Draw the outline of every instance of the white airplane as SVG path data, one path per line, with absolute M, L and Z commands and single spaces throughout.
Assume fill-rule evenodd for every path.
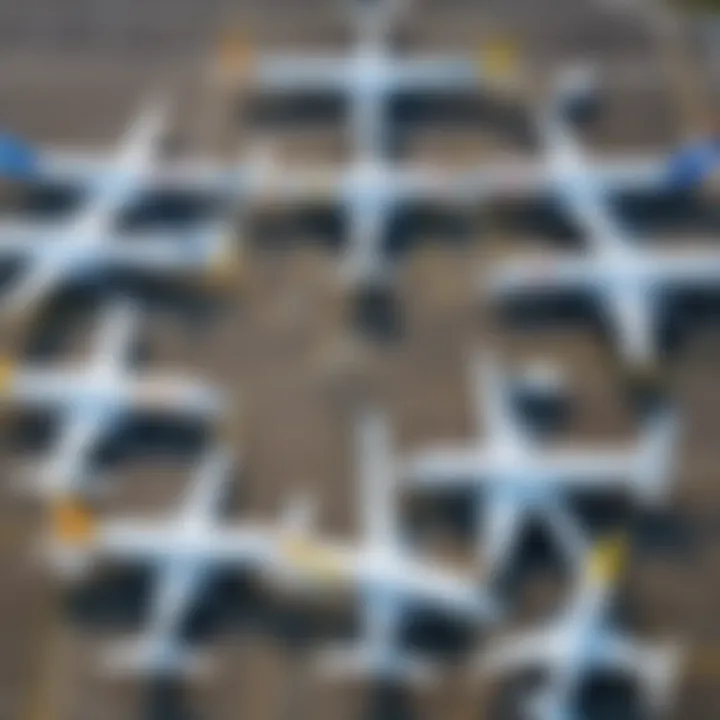
M 385 417 L 367 413 L 359 420 L 358 433 L 361 496 L 359 500 L 365 535 L 358 546 L 314 538 L 302 524 L 285 536 L 278 564 L 280 580 L 292 588 L 314 592 L 322 590 L 332 593 L 354 592 L 360 600 L 363 636 L 356 646 L 331 648 L 320 653 L 318 671 L 330 677 L 351 675 L 392 682 L 422 682 L 432 678 L 433 665 L 403 648 L 399 635 L 403 621 L 412 609 L 423 608 L 473 622 L 489 620 L 495 613 L 492 603 L 479 587 L 467 577 L 449 571 L 434 563 L 416 558 L 403 547 L 399 535 L 392 466 L 390 460 L 390 436 Z
M 54 497 L 91 490 L 88 483 L 96 478 L 91 466 L 91 456 L 101 443 L 106 440 L 134 413 L 162 417 L 174 422 L 179 418 L 215 423 L 224 418 L 224 405 L 221 394 L 210 387 L 187 376 L 132 370 L 128 367 L 138 320 L 138 309 L 129 303 L 118 303 L 109 307 L 100 326 L 95 355 L 91 363 L 67 368 L 39 365 L 14 366 L 3 364 L 0 382 L 2 401 L 11 407 L 51 414 L 59 420 L 60 430 L 56 443 L 31 488 Z
M 191 612 L 204 595 L 215 571 L 223 568 L 242 571 L 257 570 L 272 560 L 273 538 L 268 527 L 250 521 L 227 527 L 218 524 L 218 515 L 231 478 L 232 458 L 224 449 L 213 449 L 203 459 L 188 495 L 179 512 L 172 517 L 156 519 L 146 518 L 115 519 L 99 524 L 80 505 L 64 503 L 56 508 L 52 556 L 61 572 L 71 572 L 75 578 L 80 571 L 86 572 L 92 563 L 102 561 L 144 566 L 154 571 L 157 579 L 150 606 L 148 627 L 139 639 L 111 648 L 102 666 L 108 673 L 135 674 L 155 678 L 183 675 L 203 675 L 211 668 L 207 658 L 191 651 L 182 631 Z
M 497 642 L 481 654 L 478 670 L 487 676 L 540 669 L 547 669 L 547 676 L 540 690 L 525 700 L 525 716 L 531 720 L 570 720 L 581 717 L 578 705 L 580 689 L 583 682 L 599 672 L 617 673 L 638 683 L 652 717 L 659 717 L 662 712 L 667 711 L 672 700 L 682 658 L 681 648 L 675 643 L 662 645 L 640 642 L 615 629 L 609 618 L 612 596 L 627 552 L 623 540 L 611 539 L 599 544 L 590 554 L 583 578 L 568 606 L 559 616 L 540 629 L 523 632 Z
M 616 448 L 601 446 L 541 446 L 523 425 L 513 404 L 512 388 L 493 358 L 487 356 L 473 363 L 471 378 L 477 425 L 485 428 L 485 438 L 465 445 L 446 444 L 413 454 L 399 465 L 399 472 L 408 487 L 430 493 L 470 490 L 483 513 L 477 535 L 477 553 L 481 566 L 492 576 L 505 568 L 526 522 L 530 519 L 542 520 L 574 569 L 583 566 L 588 540 L 585 533 L 566 505 L 567 492 L 600 493 L 621 490 L 645 503 L 656 502 L 665 496 L 676 429 L 675 417 L 664 411 L 653 417 L 636 447 Z
M 349 55 L 270 55 L 251 59 L 250 79 L 253 84 L 266 92 L 291 94 L 330 93 L 343 95 L 348 100 L 353 146 L 357 152 L 382 153 L 387 143 L 386 105 L 389 100 L 400 95 L 439 94 L 477 91 L 479 85 L 499 87 L 498 78 L 476 58 L 435 54 L 409 58 L 397 57 L 389 46 L 389 36 L 402 4 L 398 2 L 385 2 L 372 5 L 351 2 L 353 18 L 358 29 L 358 40 L 354 51 Z
M 281 206 L 303 206 L 317 203 L 341 208 L 346 226 L 344 250 L 340 268 L 340 278 L 343 285 L 352 289 L 361 289 L 369 287 L 386 287 L 391 283 L 395 270 L 394 263 L 386 248 L 391 224 L 397 213 L 407 208 L 424 206 L 458 208 L 469 207 L 463 194 L 459 191 L 456 176 L 433 167 L 414 164 L 390 163 L 371 153 L 359 153 L 354 161 L 342 169 L 321 166 L 286 170 L 267 175 L 264 201 Z
M 222 220 L 182 232 L 156 231 L 125 237 L 118 231 L 116 224 L 122 212 L 144 192 L 151 177 L 157 147 L 164 128 L 163 114 L 158 105 L 152 105 L 131 125 L 112 166 L 88 176 L 87 196 L 77 213 L 59 222 L 0 219 L 0 261 L 20 261 L 23 267 L 0 302 L 0 310 L 14 318 L 32 310 L 68 284 L 94 282 L 108 273 L 128 273 L 152 278 L 185 279 L 214 274 L 220 275 L 232 268 L 231 236 L 227 222 Z
M 566 213 L 582 233 L 588 249 L 586 254 L 575 257 L 547 258 L 506 262 L 492 268 L 490 275 L 481 279 L 480 290 L 501 301 L 530 296 L 585 295 L 597 304 L 604 320 L 613 331 L 621 360 L 634 372 L 652 377 L 658 360 L 657 334 L 663 303 L 669 295 L 691 291 L 717 291 L 720 286 L 720 253 L 713 251 L 660 249 L 644 247 L 616 215 L 610 203 L 610 188 L 602 183 L 585 164 L 581 148 L 563 128 L 559 112 L 547 112 L 540 123 L 550 148 L 549 173 Z
M 584 255 L 547 257 L 507 261 L 493 267 L 489 276 L 481 280 L 480 290 L 483 295 L 489 294 L 496 301 L 504 302 L 521 299 L 575 296 L 585 296 L 596 304 L 603 320 L 612 331 L 619 356 L 628 369 L 641 378 L 653 379 L 659 364 L 658 332 L 665 301 L 674 295 L 691 292 L 717 292 L 720 287 L 720 253 L 714 250 L 643 247 L 609 210 L 604 197 L 594 197 L 586 189 L 582 202 L 582 209 L 578 198 L 578 215 L 586 226 L 589 249 Z

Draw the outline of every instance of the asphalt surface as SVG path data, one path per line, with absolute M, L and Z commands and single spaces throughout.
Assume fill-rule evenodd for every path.
M 402 258 L 394 317 L 369 331 L 359 326 L 349 304 L 337 290 L 334 258 L 317 229 L 255 216 L 243 231 L 245 265 L 242 284 L 201 307 L 151 302 L 145 333 L 149 366 L 190 369 L 224 387 L 242 410 L 232 436 L 243 470 L 231 516 L 277 517 L 290 497 L 304 490 L 320 497 L 322 530 L 350 535 L 358 531 L 350 434 L 357 404 L 371 398 L 389 412 L 399 452 L 436 439 L 470 437 L 475 431 L 469 399 L 466 358 L 475 350 L 493 347 L 513 368 L 537 357 L 559 363 L 574 394 L 566 437 L 620 441 L 636 435 L 640 422 L 599 334 L 588 324 L 518 327 L 477 306 L 474 289 L 480 273 L 496 255 L 552 247 L 556 238 L 533 226 L 519 230 L 493 213 L 477 211 L 457 225 L 430 227 Z M 43 511 L 16 495 L 17 475 L 40 451 L 11 425 L 2 444 L 5 498 L 0 507 L 0 640 L 0 718 L 38 720 L 157 718 L 441 718 L 512 717 L 500 707 L 500 689 L 474 683 L 457 667 L 439 687 L 401 699 L 389 694 L 373 698 L 366 688 L 321 684 L 308 673 L 307 617 L 285 616 L 255 590 L 228 583 L 200 621 L 200 643 L 217 661 L 215 675 L 196 688 L 153 688 L 105 679 L 97 671 L 97 654 L 108 640 L 143 627 L 135 585 L 113 575 L 82 597 L 60 593 L 33 562 L 42 532 Z M 204 81 L 210 49 L 220 27 L 236 27 L 258 47 L 341 47 L 348 35 L 331 1 L 261 3 L 129 1 L 124 3 L 34 0 L 24 3 L 0 2 L 0 46 L 4 59 L 0 87 L 0 124 L 40 142 L 106 146 L 115 140 L 148 91 L 168 83 L 180 99 L 177 132 L 183 145 L 212 151 L 215 139 L 207 131 L 228 106 Z M 713 321 L 691 324 L 670 364 L 670 386 L 686 421 L 672 504 L 651 521 L 622 593 L 628 624 L 648 636 L 681 635 L 693 645 L 674 718 L 712 718 L 720 711 L 718 638 L 720 495 L 715 476 L 720 450 L 715 437 L 720 403 L 720 335 Z M 601 62 L 606 96 L 600 117 L 586 132 L 592 148 L 664 148 L 684 136 L 684 119 L 662 49 L 645 14 L 626 15 L 591 2 L 426 2 L 418 2 L 402 27 L 406 49 L 451 47 L 475 53 L 489 37 L 512 37 L 522 49 L 527 102 L 540 98 L 555 68 L 580 56 Z M 188 438 L 172 436 L 152 448 L 112 458 L 113 487 L 101 500 L 103 513 L 163 512 L 177 503 L 193 461 Z M 398 153 L 462 167 L 522 146 L 504 127 L 472 117 L 422 116 L 403 124 Z M 262 115 L 235 129 L 238 149 L 258 138 L 270 140 L 294 163 L 321 157 L 341 159 L 348 153 L 340 122 L 332 117 L 299 126 Z M 70 301 L 52 322 L 68 330 L 52 354 L 63 360 L 90 349 L 92 312 Z M 460 534 L 425 508 L 409 509 L 427 515 L 428 551 L 455 558 L 468 549 Z M 521 608 L 548 607 L 556 584 L 538 569 L 523 583 Z M 312 626 L 328 634 L 344 613 L 312 614 Z M 20 344 L 5 338 L 2 348 L 17 358 L 32 353 L 33 337 Z M 690 231 L 681 224 L 670 231 L 671 241 L 681 242 Z

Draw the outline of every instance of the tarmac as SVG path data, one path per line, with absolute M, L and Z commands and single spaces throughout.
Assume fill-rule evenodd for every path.
M 259 214 L 242 227 L 243 282 L 179 312 L 173 303 L 149 304 L 146 363 L 192 371 L 223 386 L 240 411 L 230 437 L 242 467 L 230 516 L 277 517 L 289 499 L 303 492 L 318 495 L 322 530 L 351 536 L 358 531 L 351 438 L 352 420 L 359 403 L 372 400 L 390 413 L 398 453 L 441 438 L 471 437 L 475 431 L 467 381 L 467 360 L 474 351 L 492 348 L 513 368 L 539 358 L 560 364 L 574 396 L 565 438 L 619 440 L 635 437 L 640 425 L 603 338 L 590 323 L 518 327 L 477 305 L 475 286 L 482 271 L 497 255 L 553 248 L 557 239 L 535 226 L 522 228 L 480 208 L 457 223 L 430 223 L 401 259 L 393 313 L 371 331 L 361 326 L 337 285 L 335 257 L 322 230 Z M 16 494 L 18 472 L 38 458 L 38 449 L 10 425 L 0 449 L 6 499 L 0 505 L 0 639 L 0 719 L 39 720 L 158 718 L 340 719 L 366 717 L 460 720 L 515 717 L 504 705 L 502 689 L 470 681 L 455 657 L 441 686 L 402 697 L 350 685 L 329 686 L 310 676 L 306 623 L 323 633 L 346 624 L 347 608 L 285 616 L 277 602 L 238 582 L 227 582 L 199 619 L 199 644 L 216 662 L 216 673 L 197 687 L 146 688 L 142 683 L 110 681 L 97 672 L 96 655 L 111 638 L 142 629 L 139 581 L 109 571 L 90 595 L 63 592 L 36 563 L 44 519 L 42 511 Z M 33 0 L 25 3 L 0 2 L 0 43 L 4 71 L 0 79 L 0 125 L 38 142 L 112 147 L 145 95 L 165 83 L 180 97 L 177 133 L 180 145 L 215 153 L 220 145 L 207 133 L 223 115 L 225 138 L 220 151 L 240 152 L 260 137 L 293 162 L 348 156 L 339 117 L 296 126 L 272 115 L 231 127 L 226 95 L 206 83 L 208 59 L 220 28 L 236 27 L 259 48 L 341 47 L 348 35 L 334 3 L 327 0 L 243 2 Z M 445 2 L 417 1 L 402 26 L 406 49 L 445 48 L 477 53 L 486 39 L 512 37 L 526 66 L 525 101 L 538 101 L 557 67 L 580 56 L 599 62 L 605 95 L 600 116 L 585 132 L 588 146 L 598 149 L 664 149 L 677 143 L 713 100 L 700 46 L 690 44 L 679 57 L 701 70 L 693 119 L 678 103 L 677 79 L 688 72 L 660 41 L 645 11 L 625 15 L 606 3 L 574 0 Z M 673 717 L 694 720 L 716 717 L 720 709 L 720 631 L 715 610 L 720 602 L 720 487 L 714 478 L 720 452 L 714 433 L 720 419 L 720 335 L 716 318 L 690 324 L 669 364 L 672 390 L 686 423 L 670 507 L 648 519 L 621 598 L 628 627 L 650 637 L 680 636 L 692 646 Z M 173 436 L 141 451 L 112 457 L 112 485 L 101 501 L 104 515 L 169 511 L 178 501 L 194 457 L 186 437 Z M 409 113 L 396 150 L 403 156 L 465 167 L 522 147 L 507 131 L 473 114 Z M 51 352 L 62 361 L 90 349 L 92 316 L 80 302 L 56 308 L 68 333 Z M 407 513 L 427 516 L 425 545 L 431 553 L 458 560 L 468 548 L 461 534 L 427 508 L 410 506 Z M 556 576 L 533 566 L 521 587 L 520 614 L 552 606 Z M 37 351 L 37 337 L 19 345 L 4 339 L 3 349 L 19 359 Z M 697 233 L 678 222 L 662 240 L 681 242 Z M 714 243 L 719 225 L 709 222 L 702 239 Z

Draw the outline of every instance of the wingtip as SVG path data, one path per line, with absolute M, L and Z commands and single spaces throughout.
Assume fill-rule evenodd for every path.
M 50 520 L 53 537 L 64 545 L 83 548 L 89 545 L 95 537 L 97 525 L 94 514 L 83 499 L 73 495 L 56 497 L 52 502 L 50 508 Z

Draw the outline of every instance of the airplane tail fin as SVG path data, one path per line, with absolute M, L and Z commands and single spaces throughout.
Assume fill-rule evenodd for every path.
M 370 678 L 374 680 L 417 686 L 431 684 L 437 674 L 433 664 L 417 655 L 395 648 L 378 649 L 368 644 L 346 646 L 337 646 L 321 651 L 316 660 L 316 669 L 323 678 L 334 680 Z
M 676 414 L 669 408 L 664 408 L 657 411 L 648 423 L 639 456 L 639 465 L 636 477 L 637 494 L 641 501 L 650 504 L 655 503 L 663 499 L 667 492 L 669 483 L 673 473 L 673 455 L 676 445 L 676 440 L 679 430 L 679 420 Z
M 642 676 L 641 690 L 648 707 L 653 717 L 659 717 L 668 710 L 675 696 L 680 675 L 680 670 L 684 654 L 680 644 L 671 642 L 661 647 L 654 647 L 649 650 L 639 670 Z
M 209 674 L 211 664 L 207 656 L 192 651 L 182 643 L 170 642 L 147 635 L 115 644 L 102 656 L 101 670 L 110 675 L 126 677 L 141 677 L 152 679 L 176 677 L 190 679 L 201 679 Z
M 562 703 L 548 688 L 541 688 L 541 689 L 526 696 L 523 701 L 525 711 L 524 715 L 531 720 L 571 720 L 574 716 L 567 708 L 563 707 Z

